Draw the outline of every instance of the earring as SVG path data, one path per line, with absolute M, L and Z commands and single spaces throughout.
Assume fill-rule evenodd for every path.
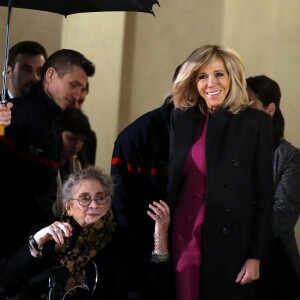
M 72 216 L 72 213 L 69 206 L 68 208 L 67 206 L 66 211 L 68 216 Z

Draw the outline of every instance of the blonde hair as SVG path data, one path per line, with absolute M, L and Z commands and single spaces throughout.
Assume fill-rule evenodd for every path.
M 185 108 L 191 106 L 199 104 L 200 108 L 203 113 L 207 113 L 207 107 L 205 102 L 198 92 L 196 84 L 196 77 L 200 69 L 213 63 L 216 59 L 220 58 L 224 63 L 231 81 L 231 86 L 228 94 L 222 106 L 228 108 L 233 113 L 237 113 L 242 109 L 249 105 L 249 102 L 246 90 L 246 82 L 244 72 L 244 66 L 239 54 L 234 50 L 226 46 L 214 45 L 205 45 L 195 50 L 190 54 L 182 65 L 178 75 L 172 86 L 172 91 L 175 107 Z

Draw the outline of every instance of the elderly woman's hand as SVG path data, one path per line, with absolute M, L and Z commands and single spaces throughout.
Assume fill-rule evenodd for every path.
M 46 241 L 51 240 L 55 240 L 56 243 L 60 243 L 63 244 L 64 242 L 64 237 L 68 237 L 72 235 L 72 228 L 70 224 L 56 221 L 50 225 L 41 229 L 33 236 L 39 246 L 42 246 Z
M 149 207 L 152 210 L 148 210 L 147 213 L 155 222 L 155 233 L 153 234 L 167 234 L 169 225 L 170 223 L 170 215 L 169 206 L 162 200 L 158 201 L 160 202 L 153 201 L 153 204 L 150 204 Z
M 155 222 L 154 239 L 154 249 L 153 254 L 155 257 L 154 261 L 158 262 L 168 260 L 169 256 L 168 243 L 168 230 L 170 222 L 170 213 L 169 206 L 162 199 L 158 202 L 154 201 L 153 204 L 149 204 L 149 208 L 152 210 L 148 210 L 147 213 Z

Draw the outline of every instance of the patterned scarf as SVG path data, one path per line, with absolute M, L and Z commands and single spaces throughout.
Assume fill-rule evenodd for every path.
M 71 237 L 65 238 L 65 244 L 55 244 L 55 265 L 58 267 L 65 266 L 69 272 L 69 277 L 66 282 L 65 291 L 68 291 L 76 286 L 82 285 L 85 281 L 86 274 L 85 273 L 85 268 L 86 264 L 108 244 L 112 240 L 112 235 L 116 228 L 116 224 L 111 208 L 107 213 L 97 221 L 83 228 L 71 217 L 64 213 L 62 217 L 61 221 L 70 223 L 73 229 Z

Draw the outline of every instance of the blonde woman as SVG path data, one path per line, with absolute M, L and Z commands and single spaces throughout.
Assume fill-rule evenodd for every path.
M 170 253 L 175 272 L 176 300 L 254 300 L 255 282 L 259 277 L 260 262 L 267 259 L 272 231 L 273 182 L 272 173 L 272 125 L 270 116 L 249 106 L 242 60 L 236 51 L 228 47 L 217 45 L 205 45 L 192 52 L 182 66 L 171 90 L 176 108 L 172 117 L 171 126 L 170 186 L 168 203 L 171 211 Z

